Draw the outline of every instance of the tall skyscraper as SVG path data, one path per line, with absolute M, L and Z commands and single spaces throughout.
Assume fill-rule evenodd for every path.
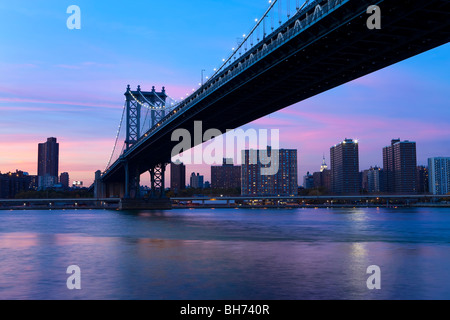
M 266 152 L 259 150 L 242 150 L 241 189 L 241 195 L 281 195 L 283 196 L 298 195 L 298 183 L 297 160 L 297 150 L 289 149 L 272 150 L 269 146 Z M 270 175 L 262 175 L 262 169 L 271 166 L 278 166 L 278 171 Z M 268 160 L 274 157 L 271 155 L 278 154 L 278 158 L 273 160 L 273 163 Z M 255 158 L 258 161 L 250 161 Z M 267 165 L 264 163 L 270 163 Z
M 400 139 L 391 140 L 391 145 L 383 148 L 383 168 L 386 176 L 385 178 L 386 184 L 385 188 L 388 193 L 407 194 L 412 194 L 417 193 L 417 170 L 416 147 L 416 143 L 409 141 L 400 141 Z
M 437 157 L 428 159 L 429 181 L 429 190 L 432 194 L 437 195 L 444 195 L 450 193 L 450 157 Z
M 186 168 L 184 164 L 178 160 L 174 163 L 172 162 L 170 167 L 171 173 L 171 178 L 170 182 L 171 188 L 174 192 L 177 192 L 186 188 Z
M 331 168 L 331 176 L 332 192 L 338 194 L 359 194 L 361 185 L 360 181 L 359 164 L 359 149 L 357 140 L 346 139 L 339 144 L 330 148 Z
M 241 166 L 234 166 L 231 159 L 223 159 L 223 166 L 211 166 L 211 187 L 214 189 L 222 189 L 241 188 Z
M 56 138 L 48 138 L 47 142 L 38 144 L 38 180 L 39 188 L 45 188 L 50 187 L 57 183 L 58 183 L 59 154 L 59 145 Z

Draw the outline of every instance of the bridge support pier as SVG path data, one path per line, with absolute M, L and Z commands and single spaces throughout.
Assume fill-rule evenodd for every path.
M 125 187 L 123 198 L 128 199 L 140 199 L 141 197 L 140 186 L 140 174 L 139 167 L 138 165 L 134 166 L 130 166 L 127 161 L 124 164 L 125 174 L 124 189 Z
M 102 198 L 106 198 L 106 187 L 105 183 L 102 182 L 101 177 L 102 172 L 99 170 L 95 172 L 94 191 L 94 197 L 98 199 Z
M 162 163 L 157 165 L 153 168 L 149 170 L 151 182 L 151 189 L 150 198 L 155 199 L 164 199 L 165 197 L 165 172 L 167 164 L 166 163 Z

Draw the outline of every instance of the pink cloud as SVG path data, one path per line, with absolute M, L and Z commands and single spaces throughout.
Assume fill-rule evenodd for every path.
M 56 100 L 36 99 L 10 97 L 8 98 L 0 98 L 0 102 L 17 103 L 30 103 L 45 104 L 64 105 L 77 106 L 94 107 L 103 108 L 118 109 L 117 105 L 108 104 L 93 102 L 71 101 Z

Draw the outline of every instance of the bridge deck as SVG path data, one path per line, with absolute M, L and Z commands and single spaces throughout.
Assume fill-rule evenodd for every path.
M 120 159 L 113 164 L 101 178 L 106 182 L 123 182 L 125 177 L 124 160 L 136 171 L 142 174 L 158 163 L 170 162 L 171 152 L 176 143 L 171 141 L 171 133 L 178 128 L 188 129 L 193 135 L 194 121 L 203 121 L 203 129 L 215 128 L 224 132 L 228 129 L 233 129 L 303 100 L 446 43 L 450 40 L 450 2 L 443 0 L 417 1 L 411 0 L 380 0 L 376 1 L 349 0 L 343 1 L 332 11 L 322 15 L 310 26 L 296 26 L 296 18 L 302 21 L 302 17 L 295 17 L 270 36 L 265 41 L 266 46 L 262 43 L 254 48 L 255 54 L 249 59 L 250 53 L 218 75 L 203 87 L 163 121 L 159 126 L 152 129 Z M 366 25 L 368 5 L 380 5 L 382 12 L 382 30 L 369 30 Z M 323 5 L 330 1 L 318 1 Z

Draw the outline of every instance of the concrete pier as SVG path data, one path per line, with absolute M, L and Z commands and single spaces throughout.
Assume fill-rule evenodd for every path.
M 119 210 L 171 210 L 172 208 L 170 199 L 122 199 L 119 204 Z

